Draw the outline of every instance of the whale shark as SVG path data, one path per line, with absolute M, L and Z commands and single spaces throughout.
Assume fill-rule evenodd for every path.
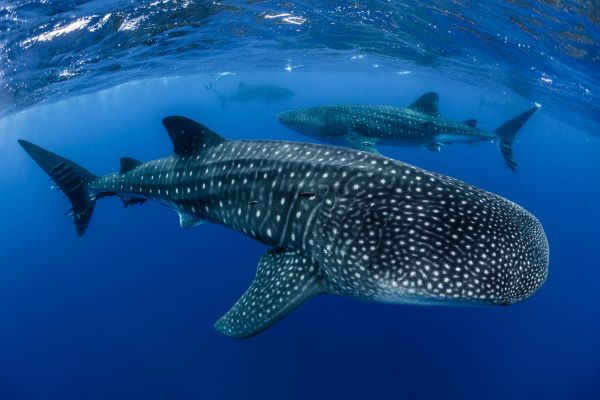
M 548 244 L 542 225 L 532 214 L 509 200 L 449 177 L 374 154 L 347 148 L 297 142 L 265 140 L 227 140 L 204 125 L 184 117 L 170 115 L 163 123 L 173 143 L 174 154 L 145 163 L 129 157 L 122 158 L 118 172 L 98 177 L 74 162 L 24 140 L 18 140 L 22 147 L 51 178 L 72 204 L 71 212 L 77 234 L 81 237 L 88 227 L 97 200 L 111 196 L 119 196 L 126 206 L 155 200 L 178 212 L 181 227 L 187 228 L 210 222 L 226 226 L 266 245 L 270 248 L 260 259 L 254 281 L 228 312 L 215 323 L 215 328 L 224 335 L 239 339 L 251 337 L 265 330 L 305 301 L 319 294 L 335 294 L 374 302 L 431 305 L 508 305 L 524 300 L 541 287 L 548 275 Z
M 282 124 L 294 130 L 322 141 L 338 144 L 344 143 L 360 150 L 379 153 L 375 145 L 423 146 L 433 151 L 440 152 L 442 146 L 454 143 L 463 143 L 496 142 L 507 165 L 514 172 L 517 168 L 512 148 L 517 132 L 539 107 L 538 105 L 511 119 L 492 132 L 477 128 L 478 121 L 471 119 L 464 121 L 455 121 L 441 117 L 438 109 L 439 97 L 437 93 L 427 92 L 407 107 L 360 105 L 329 105 L 281 112 L 276 116 Z
M 265 85 L 250 85 L 240 82 L 237 89 L 233 94 L 225 95 L 215 89 L 215 92 L 219 98 L 222 107 L 225 107 L 228 103 L 232 101 L 240 103 L 255 103 L 259 102 L 266 103 L 271 103 L 285 100 L 291 98 L 295 93 L 291 90 L 281 86 L 264 84 Z

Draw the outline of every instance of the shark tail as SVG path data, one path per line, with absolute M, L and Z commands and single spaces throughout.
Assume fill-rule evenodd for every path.
M 24 149 L 33 159 L 50 177 L 62 191 L 71 203 L 71 208 L 70 213 L 73 217 L 77 234 L 81 237 L 85 232 L 88 226 L 95 206 L 96 199 L 88 193 L 88 184 L 98 177 L 77 164 L 56 154 L 46 150 L 30 142 L 23 140 L 19 140 L 19 143 Z
M 494 131 L 499 137 L 498 143 L 499 149 L 507 165 L 512 171 L 516 171 L 517 165 L 513 156 L 513 143 L 518 132 L 528 119 L 538 110 L 539 106 L 536 106 L 509 120 L 503 124 Z

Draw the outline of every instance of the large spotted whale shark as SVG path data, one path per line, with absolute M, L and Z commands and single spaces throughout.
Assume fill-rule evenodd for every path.
M 120 196 L 127 205 L 153 199 L 175 209 L 179 214 L 181 227 L 190 227 L 208 221 L 230 227 L 271 247 L 260 259 L 254 281 L 237 302 L 215 325 L 217 331 L 234 338 L 246 338 L 260 333 L 312 296 L 328 293 L 378 302 L 433 305 L 507 305 L 523 300 L 539 289 L 547 277 L 548 245 L 542 226 L 532 214 L 508 200 L 454 179 L 380 156 L 356 150 L 296 142 L 274 141 L 228 141 L 199 123 L 186 118 L 174 116 L 162 120 L 174 144 L 174 155 L 145 163 L 123 157 L 120 172 L 99 177 L 70 161 L 22 139 L 20 143 L 70 200 L 76 231 L 83 236 L 98 199 L 108 196 Z
M 512 148 L 517 132 L 539 107 L 536 106 L 509 120 L 493 131 L 478 129 L 476 120 L 456 121 L 441 117 L 438 109 L 439 97 L 437 93 L 430 92 L 423 95 L 407 107 L 378 106 L 370 105 L 328 105 L 282 112 L 277 115 L 278 120 L 287 127 L 322 141 L 338 144 L 344 142 L 359 150 L 379 153 L 375 145 L 424 146 L 431 150 L 439 152 L 443 144 L 462 143 L 496 142 L 507 166 L 514 172 L 517 168 Z

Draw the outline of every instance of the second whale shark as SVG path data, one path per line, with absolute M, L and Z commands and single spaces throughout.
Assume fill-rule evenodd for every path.
M 229 102 L 233 101 L 241 103 L 270 103 L 282 101 L 291 98 L 295 93 L 291 90 L 284 87 L 270 84 L 256 85 L 250 85 L 243 83 L 239 83 L 237 91 L 229 95 L 224 95 L 215 89 L 215 92 L 219 98 L 222 107 L 225 107 Z
M 506 305 L 518 302 L 532 295 L 546 280 L 548 265 L 548 244 L 541 224 L 532 214 L 510 201 L 452 178 L 431 172 L 388 158 L 351 149 L 296 142 L 239 140 L 227 140 L 203 125 L 183 117 L 173 116 L 162 120 L 174 146 L 174 155 L 143 163 L 127 157 L 121 159 L 121 171 L 99 177 L 75 163 L 22 139 L 20 143 L 70 200 L 77 234 L 84 235 L 97 200 L 110 196 L 120 196 L 125 205 L 142 203 L 151 198 L 177 211 L 181 227 L 192 227 L 208 221 L 231 228 L 271 247 L 260 259 L 254 281 L 233 307 L 214 325 L 218 331 L 233 338 L 245 338 L 258 334 L 289 313 L 304 301 L 318 294 L 329 293 L 377 302 L 434 305 Z
M 517 168 L 512 148 L 517 132 L 539 107 L 534 107 L 511 119 L 493 131 L 478 129 L 476 120 L 456 121 L 441 117 L 438 109 L 439 97 L 437 93 L 428 92 L 407 107 L 360 105 L 329 105 L 282 112 L 277 115 L 278 120 L 284 125 L 294 130 L 322 141 L 333 143 L 347 143 L 359 150 L 378 153 L 377 145 L 424 146 L 433 151 L 440 151 L 442 145 L 457 143 L 497 142 L 501 153 L 508 167 L 513 171 Z

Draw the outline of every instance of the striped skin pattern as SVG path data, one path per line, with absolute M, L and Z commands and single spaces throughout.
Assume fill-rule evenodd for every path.
M 127 171 L 98 178 L 89 183 L 87 190 L 93 199 L 112 194 L 156 200 L 179 212 L 182 226 L 192 226 L 207 221 L 230 227 L 273 248 L 261 258 L 255 279 L 245 294 L 215 325 L 218 331 L 233 338 L 245 338 L 260 333 L 310 297 L 324 292 L 378 302 L 414 304 L 475 305 L 507 305 L 523 300 L 540 288 L 547 276 L 548 246 L 542 227 L 537 219 L 521 207 L 503 198 L 448 177 L 423 170 L 395 160 L 357 150 L 294 142 L 272 141 L 226 141 L 202 126 L 181 117 L 170 117 L 173 123 L 166 124 L 177 148 L 183 138 L 194 136 L 187 131 L 208 132 L 180 148 L 176 155 L 140 164 Z M 176 126 L 183 126 L 178 137 L 172 133 Z M 195 145 L 195 151 L 181 151 Z

